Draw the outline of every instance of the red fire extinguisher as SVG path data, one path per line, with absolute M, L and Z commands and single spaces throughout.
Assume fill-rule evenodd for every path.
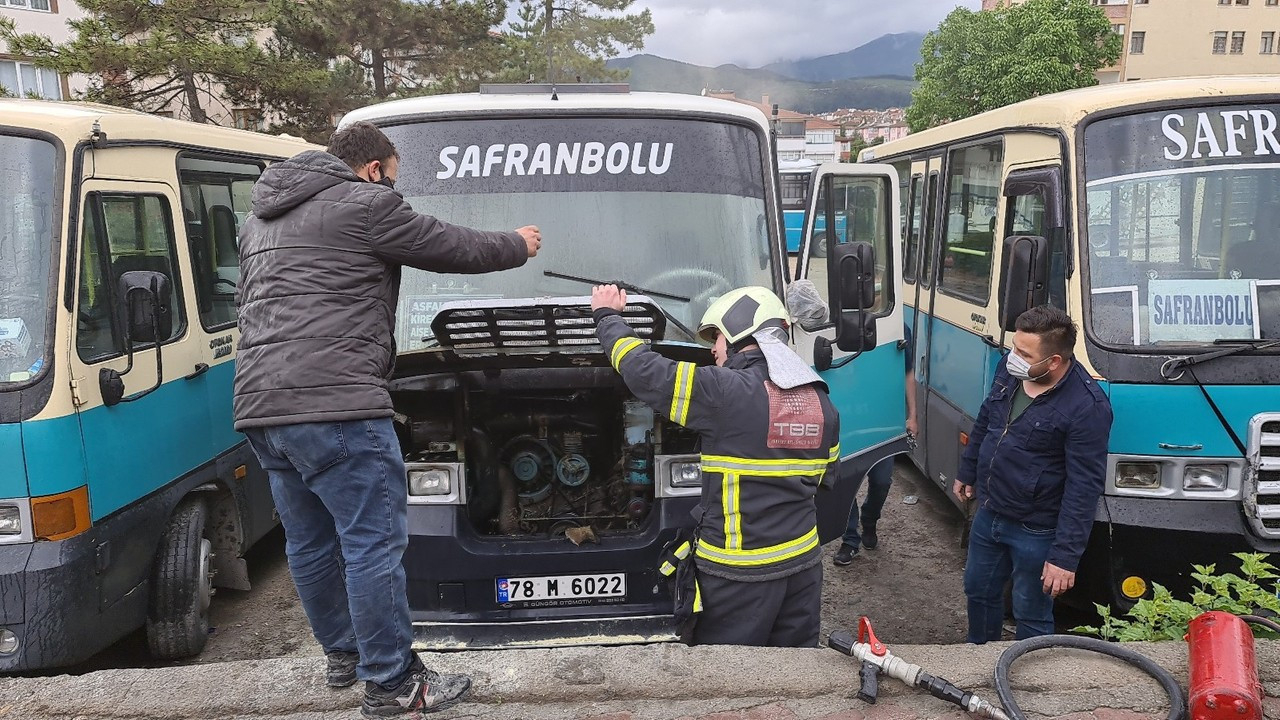
M 1262 720 L 1262 690 L 1257 671 L 1253 633 L 1249 625 L 1237 615 L 1219 611 L 1209 611 L 1191 621 L 1186 639 L 1189 644 L 1190 689 L 1189 693 L 1191 720 Z

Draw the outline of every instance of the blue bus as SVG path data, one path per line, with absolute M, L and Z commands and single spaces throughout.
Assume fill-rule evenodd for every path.
M 74 665 L 143 626 L 151 653 L 161 659 L 199 654 L 208 636 L 208 611 L 215 586 L 248 590 L 244 552 L 278 523 L 264 476 L 242 436 L 233 431 L 231 386 L 236 356 L 237 214 L 247 211 L 250 189 L 266 164 L 310 147 L 302 142 L 88 105 L 0 99 L 0 180 L 10 191 L 0 210 L 0 445 L 6 468 L 0 475 L 0 673 Z
M 1233 552 L 1280 553 L 1280 141 L 1277 132 L 1277 77 L 1214 77 L 1210 97 L 1202 80 L 1184 79 L 1125 83 L 1045 96 L 932 129 L 862 152 L 860 160 L 891 163 L 900 171 L 907 320 L 914 328 L 921 433 L 912 460 L 949 495 L 971 427 L 1009 343 L 1017 315 L 1030 305 L 1050 303 L 1066 310 L 1082 328 L 1074 355 L 1109 394 L 1114 413 L 1105 489 L 1071 602 L 1099 601 L 1124 609 L 1152 593 L 1156 582 L 1178 593 L 1192 588 L 1193 562 L 1234 569 Z

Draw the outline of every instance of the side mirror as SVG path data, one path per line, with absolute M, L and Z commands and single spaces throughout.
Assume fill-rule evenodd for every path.
M 859 354 L 876 346 L 875 319 L 867 312 L 875 305 L 875 250 L 869 243 L 855 242 L 834 245 L 831 255 L 831 278 L 830 297 L 835 299 L 832 309 L 832 316 L 836 326 L 836 345 L 841 351 Z M 815 358 L 818 350 L 815 346 Z
M 1001 328 L 1009 332 L 1015 331 L 1017 318 L 1029 309 L 1048 302 L 1050 246 L 1046 238 L 1038 236 L 1011 236 L 1004 240 L 1004 257 L 999 290 L 999 308 Z
M 163 273 L 152 271 L 127 271 L 119 278 L 117 299 L 123 304 L 121 308 L 128 362 L 123 372 L 103 367 L 99 373 L 100 390 L 106 407 L 137 400 L 158 389 L 163 381 L 161 342 L 172 335 L 172 309 L 170 305 L 171 290 L 168 277 Z M 157 376 L 152 387 L 125 398 L 123 376 L 132 371 L 134 363 L 134 343 L 155 343 Z
M 864 310 L 871 308 L 875 303 L 875 250 L 869 243 L 861 242 L 836 244 L 831 256 L 832 267 L 831 281 L 834 286 L 829 288 L 829 296 L 836 299 L 833 310 L 834 315 L 843 311 Z

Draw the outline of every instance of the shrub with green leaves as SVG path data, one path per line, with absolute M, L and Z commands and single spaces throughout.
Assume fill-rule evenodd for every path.
M 1109 606 L 1095 605 L 1102 622 L 1097 626 L 1077 626 L 1072 631 L 1121 642 L 1171 640 L 1181 640 L 1186 635 L 1190 621 L 1205 612 L 1216 610 L 1239 615 L 1256 614 L 1265 610 L 1280 614 L 1280 569 L 1267 561 L 1267 555 L 1259 553 L 1234 553 L 1241 562 L 1240 573 L 1216 574 L 1216 565 L 1193 565 L 1192 578 L 1198 583 L 1189 600 L 1175 599 L 1169 589 L 1154 583 L 1152 597 L 1139 600 L 1124 618 L 1114 616 Z M 1255 635 L 1259 637 L 1277 637 L 1276 633 L 1254 626 Z

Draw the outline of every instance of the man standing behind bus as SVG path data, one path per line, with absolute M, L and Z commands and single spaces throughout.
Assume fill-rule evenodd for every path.
M 1077 566 L 1088 542 L 1099 497 L 1104 486 L 1112 411 L 1107 397 L 1093 378 L 1072 358 L 1078 331 L 1068 314 L 1048 305 L 1030 309 L 1017 319 L 1012 349 L 998 369 L 991 391 L 981 407 L 963 455 L 954 492 L 963 502 L 976 497 L 979 506 L 972 522 L 964 581 L 968 610 L 968 642 L 978 644 L 1000 639 L 1004 614 L 1004 586 L 1011 577 L 1017 640 L 1054 633 L 1053 599 L 1074 585 Z
M 393 419 L 388 383 L 395 359 L 394 328 L 402 265 L 438 272 L 482 273 L 518 267 L 538 253 L 541 233 L 532 225 L 513 232 L 485 232 L 452 225 L 416 212 L 394 188 L 399 162 L 395 146 L 375 125 L 359 122 L 334 134 L 327 152 L 309 151 L 269 167 L 252 190 L 252 213 L 240 233 L 239 348 L 234 394 L 235 428 L 245 433 L 270 481 L 275 504 L 285 529 L 289 566 L 314 635 L 328 657 L 328 685 L 341 688 L 365 679 L 362 716 L 379 717 L 440 710 L 459 702 L 470 686 L 470 678 L 429 671 L 414 652 L 402 557 L 408 542 L 406 473 Z

